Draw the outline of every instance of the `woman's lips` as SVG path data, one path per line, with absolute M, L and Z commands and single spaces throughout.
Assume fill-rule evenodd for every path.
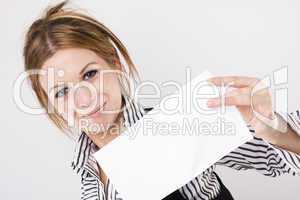
M 95 118 L 95 117 L 99 117 L 99 116 L 102 112 L 103 111 L 106 104 L 106 102 L 105 102 L 102 107 L 99 107 L 93 111 L 89 114 L 88 113 L 88 117 Z

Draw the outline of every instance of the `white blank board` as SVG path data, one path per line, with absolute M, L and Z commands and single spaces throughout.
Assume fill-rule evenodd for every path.
M 156 106 L 133 125 L 125 130 L 116 138 L 97 152 L 94 155 L 100 165 L 122 197 L 127 200 L 158 200 L 162 199 L 191 180 L 231 151 L 252 138 L 252 137 L 244 121 L 235 107 L 228 107 L 224 110 L 218 109 L 207 109 L 206 104 L 207 98 L 202 98 L 214 95 L 212 88 L 207 86 L 206 79 L 211 76 L 209 72 L 203 72 L 191 81 L 186 83 L 181 89 L 164 100 L 164 106 L 165 110 L 161 110 L 162 106 Z M 170 110 L 176 107 L 179 112 L 170 114 L 166 112 L 166 109 Z M 191 99 L 200 94 L 200 98 L 193 100 Z M 188 110 L 187 102 L 192 102 Z M 188 91 L 192 91 L 191 95 L 187 95 Z M 178 96 L 185 100 L 178 100 Z

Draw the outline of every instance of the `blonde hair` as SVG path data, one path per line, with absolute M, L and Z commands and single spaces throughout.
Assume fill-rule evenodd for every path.
M 83 48 L 88 49 L 94 52 L 108 63 L 112 68 L 116 68 L 116 63 L 120 66 L 122 71 L 132 80 L 138 81 L 140 78 L 138 72 L 129 55 L 127 50 L 120 40 L 104 25 L 95 19 L 85 14 L 70 8 L 64 8 L 68 2 L 67 0 L 47 9 L 46 10 L 44 16 L 43 16 L 32 23 L 27 32 L 25 38 L 25 42 L 23 51 L 25 71 L 35 70 L 40 69 L 45 61 L 55 54 L 58 50 L 66 48 Z M 42 88 L 40 83 L 38 74 L 33 74 L 28 77 L 32 87 L 37 97 L 40 104 L 47 110 L 48 106 L 48 97 L 46 93 Z M 65 132 L 69 132 L 70 130 L 65 120 L 56 112 L 47 112 L 49 119 L 60 129 Z M 125 93 L 130 96 L 132 88 L 127 78 L 124 82 Z M 122 64 L 118 51 L 126 62 L 127 68 Z

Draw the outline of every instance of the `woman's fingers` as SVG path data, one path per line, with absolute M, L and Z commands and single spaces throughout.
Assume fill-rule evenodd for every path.
M 260 80 L 258 79 L 253 77 L 239 76 L 218 76 L 207 79 L 209 80 L 207 81 L 210 82 L 216 85 L 217 86 L 224 86 L 241 87 L 246 87 L 251 86 L 258 82 Z
M 229 106 L 249 106 L 251 102 L 249 96 L 245 95 L 240 95 L 238 96 L 233 96 L 225 97 L 224 99 L 224 103 L 222 103 L 222 99 L 218 98 L 209 99 L 207 103 L 208 106 L 211 107 L 218 107 L 222 105 Z
M 251 88 L 249 87 L 245 87 L 241 88 L 235 88 L 231 90 L 227 90 L 225 93 L 225 96 L 230 97 L 228 96 L 233 96 L 246 95 L 250 95 L 251 91 Z
M 236 106 L 249 106 L 251 103 L 250 88 L 238 88 L 231 91 L 228 91 L 223 98 L 212 98 L 208 100 L 207 105 L 210 107 L 218 107 L 222 105 L 229 106 L 235 105 Z M 222 102 L 223 101 L 225 102 Z

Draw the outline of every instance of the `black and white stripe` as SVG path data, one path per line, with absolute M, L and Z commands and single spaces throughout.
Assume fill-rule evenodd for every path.
M 247 142 L 229 154 L 225 156 L 214 165 L 210 167 L 205 171 L 200 174 L 194 179 L 179 189 L 180 193 L 185 199 L 204 200 L 214 199 L 220 192 L 220 184 L 214 172 L 216 165 L 224 165 L 237 170 L 244 170 L 253 169 L 266 176 L 275 177 L 284 174 L 300 175 L 300 156 L 296 154 L 276 147 L 271 144 L 267 143 L 261 139 L 254 137 L 251 141 Z M 82 133 L 78 138 L 72 163 L 73 170 L 81 176 L 81 200 L 122 200 L 121 194 L 119 194 L 112 183 L 108 179 L 108 183 L 105 188 L 104 185 L 99 178 L 99 173 L 96 161 L 92 155 L 100 149 L 93 143 L 85 133 Z M 125 121 L 125 127 L 129 127 L 143 117 L 142 116 L 152 108 L 146 108 L 134 100 L 133 100 L 126 97 L 122 99 L 125 101 L 125 105 L 123 114 Z M 298 134 L 300 131 L 300 116 L 299 111 L 289 114 L 286 120 L 295 130 Z M 253 134 L 254 130 L 249 127 L 249 132 Z

